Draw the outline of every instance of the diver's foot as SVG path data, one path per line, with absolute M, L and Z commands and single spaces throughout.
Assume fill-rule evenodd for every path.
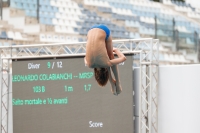
M 116 87 L 117 89 L 116 84 L 113 84 L 111 87 L 111 92 L 115 95 L 117 96 L 118 94 L 117 95 L 117 91 Z
M 117 85 L 116 83 L 116 91 L 117 95 L 121 93 L 122 92 L 122 88 L 121 85 Z

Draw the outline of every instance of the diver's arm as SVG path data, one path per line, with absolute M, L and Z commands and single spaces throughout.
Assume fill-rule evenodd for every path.
M 125 55 L 121 52 L 119 51 L 121 50 L 119 50 L 115 48 L 114 47 L 113 52 L 115 52 L 117 54 L 118 58 L 115 58 L 111 60 L 110 61 L 112 65 L 116 65 L 120 63 L 125 61 L 126 59 Z

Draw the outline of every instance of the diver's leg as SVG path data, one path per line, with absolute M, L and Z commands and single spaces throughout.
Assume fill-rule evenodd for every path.
M 110 68 L 111 70 L 110 66 L 108 69 L 109 75 L 109 81 L 111 85 L 111 92 L 115 95 L 117 95 L 116 85 L 116 81 L 112 78 L 111 72 Z
M 115 65 L 111 66 L 116 82 L 117 92 L 117 94 L 121 93 L 122 89 L 121 85 L 120 84 L 119 74 L 118 67 L 117 65 Z M 107 53 L 110 59 L 110 60 L 114 59 L 113 48 L 112 42 L 112 38 L 110 35 L 109 37 L 106 41 L 106 45 Z

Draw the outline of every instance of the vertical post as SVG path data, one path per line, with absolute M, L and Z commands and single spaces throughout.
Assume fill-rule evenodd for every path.
M 149 111 L 148 116 L 149 114 L 148 118 L 149 124 L 149 133 L 152 133 L 152 90 L 153 84 L 152 80 L 153 82 L 152 77 L 152 73 L 153 73 L 152 68 L 153 66 L 152 65 L 153 61 L 152 63 L 153 59 L 153 55 L 154 57 L 153 52 L 153 39 L 151 39 L 150 44 L 150 57 L 149 61 L 150 59 L 150 64 L 148 65 L 149 69 L 148 75 L 149 79 L 149 84 L 150 84 L 148 88 L 149 88 L 148 93 L 149 99 L 148 97 L 149 104 L 149 108 L 148 106 Z
M 9 108 L 10 98 L 9 99 L 10 92 L 10 59 L 7 59 L 7 65 L 8 63 L 7 72 L 7 86 L 8 84 L 7 93 L 7 133 L 8 133 L 9 129 Z M 12 58 L 12 49 L 10 49 L 11 54 L 10 52 Z
M 39 0 L 37 0 L 37 18 L 39 24 Z
M 146 124 L 148 128 L 149 126 L 149 129 L 146 128 L 146 133 L 150 133 L 150 126 L 151 122 L 150 119 L 151 115 L 149 111 L 150 109 L 150 105 L 151 104 L 146 104 L 146 109 L 148 110 L 148 114 L 147 112 L 145 119 L 146 117 Z M 146 90 L 146 99 L 148 102 L 149 103 L 149 99 L 151 99 L 149 93 L 150 95 L 149 91 L 150 93 L 150 87 L 147 87 Z M 148 76 L 150 71 L 149 70 L 150 66 L 149 68 L 149 65 L 146 65 L 146 75 Z M 149 79 L 147 79 L 147 76 L 145 80 L 146 80 L 145 86 L 147 86 L 149 83 Z
M 157 39 L 157 16 L 155 14 L 155 37 L 153 38 Z
M 198 34 L 195 30 L 194 35 L 194 45 L 195 43 L 194 51 L 197 52 L 198 52 Z
M 141 114 L 142 110 L 142 105 L 141 107 L 142 103 L 142 68 L 143 70 L 142 65 L 142 53 L 143 53 L 141 50 L 140 55 L 140 80 L 139 95 L 139 133 L 142 133 L 142 124 L 141 126 L 142 120 L 142 112 Z
M 176 40 L 175 45 L 176 43 L 176 51 L 180 50 L 179 49 L 179 32 L 180 31 L 176 30 L 175 35 Z
M 175 36 L 175 21 L 174 17 L 172 21 L 173 25 L 172 24 L 173 28 L 172 26 L 173 33 L 173 39 L 174 43 L 176 39 Z
M 2 10 L 3 7 L 3 2 L 4 1 L 0 0 L 0 10 L 1 20 L 3 20 L 3 13 L 2 15 L 3 9 Z
M 197 56 L 199 63 L 200 61 L 200 39 L 198 39 L 198 52 Z
M 156 90 L 155 89 L 156 92 L 155 96 L 156 98 L 156 102 L 155 106 L 156 110 L 156 120 L 155 118 L 156 122 L 156 126 L 155 124 L 156 128 L 156 133 L 160 133 L 158 131 L 158 82 L 159 78 L 158 80 L 159 77 L 158 78 L 159 70 L 159 65 L 154 66 L 156 67 L 156 78 L 157 80 L 155 80 L 156 84 L 155 82 L 156 86 L 156 89 L 155 87 Z M 157 62 L 158 64 L 158 61 Z
M 1 55 L 0 53 L 0 72 L 1 70 L 0 77 L 0 90 L 1 88 L 0 93 L 0 124 L 1 128 L 0 129 L 0 133 L 2 133 L 2 115 L 3 117 L 2 113 L 3 115 L 2 110 L 2 95 L 3 85 L 1 84 L 3 84 L 2 80 L 3 70 L 2 72 L 3 68 L 2 62 Z
M 156 69 L 156 80 L 157 78 L 156 83 L 156 95 L 155 93 L 156 99 L 156 104 L 157 102 L 156 111 L 156 130 L 157 128 L 156 133 L 158 133 L 158 94 L 159 80 L 159 39 L 158 41 L 157 48 L 156 53 L 157 51 L 157 57 L 156 64 L 157 62 Z
M 10 7 L 10 0 L 8 0 L 8 7 Z

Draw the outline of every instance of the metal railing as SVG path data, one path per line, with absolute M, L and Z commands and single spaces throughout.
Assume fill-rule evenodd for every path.
M 139 59 L 140 75 L 140 82 L 139 111 L 139 133 L 158 133 L 158 101 L 157 103 L 158 97 L 157 95 L 158 91 L 158 82 L 159 50 L 159 40 L 150 38 L 145 38 L 143 39 L 131 39 L 117 40 L 113 40 L 113 46 L 120 49 L 123 53 L 137 55 L 139 54 L 140 60 Z M 1 127 L 0 133 L 9 133 L 9 120 L 8 116 L 9 108 L 9 94 L 12 88 L 12 82 L 10 77 L 12 69 L 12 59 L 35 58 L 53 58 L 71 56 L 81 56 L 85 55 L 86 49 L 86 42 L 78 42 L 76 43 L 67 43 L 45 44 L 24 45 L 8 46 L 4 46 L 0 47 L 1 54 L 0 59 L 1 75 L 0 79 L 1 85 L 1 97 L 0 101 L 1 105 L 1 119 L 0 123 Z

